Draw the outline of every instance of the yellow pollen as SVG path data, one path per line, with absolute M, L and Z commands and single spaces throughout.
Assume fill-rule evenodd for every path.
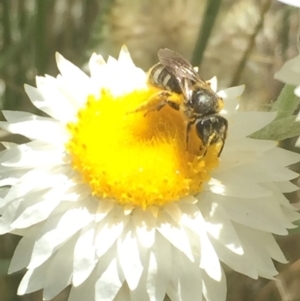
M 201 191 L 202 184 L 210 179 L 210 171 L 217 166 L 219 161 L 217 155 L 220 149 L 218 145 L 210 146 L 205 156 L 201 150 L 201 141 L 197 136 L 193 125 L 189 138 L 188 151 L 186 145 L 186 122 L 183 113 L 166 106 L 159 111 L 148 112 L 145 116 L 146 111 L 132 112 L 138 107 L 149 99 L 154 92 L 150 90 L 139 90 L 116 98 L 107 91 L 103 90 L 99 99 L 89 97 L 85 106 L 78 113 L 78 117 L 76 122 L 68 124 L 68 129 L 71 134 L 71 138 L 66 147 L 72 159 L 72 167 L 81 174 L 84 182 L 88 183 L 94 196 L 111 199 L 123 206 L 139 207 L 144 209 L 150 206 L 160 207 L 168 203 L 180 200 L 184 196 L 196 194 Z

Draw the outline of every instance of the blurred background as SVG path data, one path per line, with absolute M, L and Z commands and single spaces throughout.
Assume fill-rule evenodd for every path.
M 58 72 L 54 58 L 56 50 L 78 66 L 85 69 L 89 58 L 93 52 L 100 53 L 106 58 L 110 55 L 117 58 L 121 45 L 126 44 L 136 65 L 146 70 L 157 62 L 157 50 L 166 47 L 182 54 L 198 67 L 203 78 L 208 79 L 216 75 L 218 79 L 219 89 L 245 83 L 246 89 L 241 102 L 241 108 L 247 110 L 267 110 L 278 95 L 283 85 L 272 78 L 286 60 L 297 55 L 297 36 L 299 24 L 299 14 L 298 10 L 273 0 L 0 0 L 0 109 L 29 111 L 40 114 L 32 105 L 24 91 L 24 82 L 35 86 L 35 76 L 47 74 L 56 76 Z M 225 268 L 228 279 L 228 295 L 227 300 L 234 301 L 300 300 L 300 237 L 298 231 L 294 231 L 289 237 L 278 237 L 278 241 L 290 263 L 286 265 L 276 265 L 280 273 L 276 282 L 263 279 L 254 280 Z M 11 235 L 0 236 L 0 301 L 9 301 L 42 300 L 41 292 L 20 296 L 15 295 L 23 273 L 6 276 L 9 262 L 19 238 Z M 0 140 L 23 142 L 23 137 L 10 136 L 0 130 Z M 68 300 L 68 288 L 54 299 L 60 301 Z M 282 147 L 293 148 L 294 140 L 282 141 Z M 288 196 L 295 204 L 299 204 L 299 196 L 295 193 Z M 291 167 L 299 172 L 299 165 Z

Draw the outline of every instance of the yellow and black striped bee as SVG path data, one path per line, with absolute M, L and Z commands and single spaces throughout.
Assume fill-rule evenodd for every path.
M 211 88 L 209 83 L 205 82 L 195 70 L 189 61 L 179 54 L 169 49 L 160 49 L 158 52 L 159 63 L 155 64 L 148 72 L 148 84 L 160 89 L 159 92 L 149 99 L 146 104 L 142 104 L 135 112 L 139 111 L 146 110 L 146 114 L 151 111 L 158 111 L 167 105 L 174 109 L 182 112 L 186 118 L 187 127 L 186 128 L 186 146 L 188 149 L 189 134 L 192 126 L 195 125 L 197 136 L 201 139 L 205 154 L 209 146 L 216 143 L 221 143 L 221 147 L 218 155 L 220 155 L 223 149 L 227 133 L 228 123 L 226 119 L 218 114 L 223 106 L 223 101 Z

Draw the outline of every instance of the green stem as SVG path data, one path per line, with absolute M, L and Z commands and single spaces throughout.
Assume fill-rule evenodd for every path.
M 200 28 L 195 48 L 193 53 L 191 62 L 193 66 L 200 66 L 203 59 L 204 53 L 207 46 L 208 42 L 210 36 L 216 20 L 222 1 L 223 0 L 207 0 L 203 21 Z
M 20 31 L 22 32 L 24 29 L 26 25 L 27 15 L 25 1 L 19 1 L 18 4 L 18 26 Z
M 24 49 L 27 49 L 28 45 L 33 34 L 35 20 L 34 18 L 28 22 L 26 29 L 23 31 L 21 39 L 16 43 L 14 44 L 9 45 L 9 48 L 5 51 L 3 55 L 0 56 L 0 70 L 4 70 L 10 63 L 14 61 L 16 57 L 23 52 L 24 52 Z
M 47 55 L 46 40 L 46 27 L 47 7 L 48 1 L 44 0 L 36 0 L 36 9 L 37 7 L 36 16 L 36 50 L 35 54 L 36 58 L 36 67 L 39 74 L 44 74 L 46 70 Z
M 3 49 L 7 49 L 11 43 L 11 29 L 10 18 L 11 14 L 10 9 L 10 0 L 3 0 L 2 21 L 3 19 Z

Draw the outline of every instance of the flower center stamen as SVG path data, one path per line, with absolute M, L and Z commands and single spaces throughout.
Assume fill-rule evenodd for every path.
M 210 171 L 218 165 L 218 154 L 220 146 L 216 145 L 210 146 L 205 156 L 201 155 L 201 142 L 197 135 L 193 126 L 190 133 L 188 151 L 186 145 L 186 121 L 183 114 L 167 106 L 163 107 L 160 111 L 146 112 L 132 112 L 153 95 L 153 91 L 147 90 L 141 90 L 117 97 L 112 96 L 108 91 L 103 90 L 99 99 L 89 97 L 85 107 L 80 110 L 78 114 L 77 122 L 68 124 L 68 128 L 71 134 L 71 138 L 66 147 L 72 159 L 72 167 L 82 175 L 83 180 L 91 187 L 92 193 L 100 198 L 113 199 L 121 205 L 128 205 L 145 209 L 149 206 L 162 206 L 170 202 L 176 201 L 187 195 L 192 195 L 201 191 L 202 184 L 210 179 Z

